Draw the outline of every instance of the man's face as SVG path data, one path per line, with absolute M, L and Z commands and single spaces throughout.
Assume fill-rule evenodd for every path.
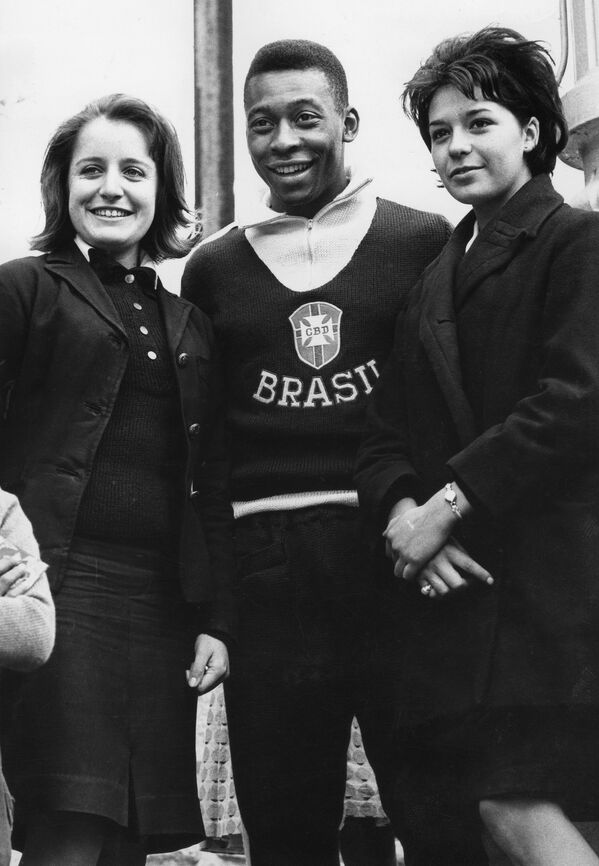
M 359 119 L 353 107 L 339 111 L 325 73 L 318 69 L 286 70 L 260 73 L 249 80 L 246 92 L 246 132 L 249 151 L 256 171 L 270 188 L 272 208 L 276 211 L 311 218 L 342 191 L 347 183 L 344 161 L 344 143 L 353 140 L 358 131 Z

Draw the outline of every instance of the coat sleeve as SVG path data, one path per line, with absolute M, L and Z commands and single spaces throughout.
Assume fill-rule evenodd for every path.
M 194 501 L 199 513 L 208 552 L 213 580 L 213 593 L 210 601 L 202 605 L 202 630 L 227 642 L 235 636 L 237 616 L 232 593 L 232 584 L 234 567 L 233 548 L 233 517 L 230 494 L 230 468 L 228 440 L 226 426 L 226 407 L 222 368 L 217 347 L 213 344 L 213 360 L 211 365 L 210 398 L 213 406 L 209 428 L 203 439 L 203 452 L 195 472 L 194 484 L 195 494 Z
M 205 632 L 225 640 L 235 635 L 237 619 L 232 590 L 234 567 L 233 534 L 233 519 L 230 498 L 230 472 L 229 443 L 226 419 L 227 412 L 226 403 L 227 395 L 219 346 L 210 325 L 214 362 L 212 366 L 211 397 L 213 408 L 213 422 L 204 443 L 205 455 L 197 471 L 196 502 L 203 525 L 214 574 L 216 578 L 215 594 L 212 602 L 203 607 L 204 614 L 203 621 Z M 208 267 L 206 251 L 200 246 L 193 254 L 185 268 L 182 280 L 181 293 L 182 298 L 192 303 L 210 318 L 210 303 L 205 290 L 207 283 L 203 276 L 204 268 Z
M 182 278 L 181 287 L 181 297 L 186 300 L 192 303 L 209 315 L 210 315 L 209 305 L 205 290 L 207 282 L 202 276 L 204 269 L 207 265 L 208 257 L 201 244 L 194 252 L 186 264 Z
M 32 280 L 26 270 L 26 266 L 21 260 L 0 265 L 0 425 L 6 412 L 12 388 L 17 377 L 25 347 L 28 332 L 33 289 Z M 18 272 L 20 266 L 23 272 L 20 278 Z
M 369 404 L 366 422 L 366 431 L 357 455 L 355 479 L 366 527 L 369 532 L 378 536 L 387 523 L 389 512 L 398 500 L 407 496 L 417 499 L 422 497 L 421 483 L 409 459 L 409 435 L 406 420 L 406 410 L 403 351 L 407 312 L 406 307 L 400 311 L 396 322 L 394 342 L 391 354 L 384 367 Z M 451 236 L 453 230 L 451 224 L 442 216 L 426 213 L 419 216 L 425 220 L 426 256 L 422 258 L 421 266 L 423 270 L 438 256 Z M 420 291 L 421 282 L 417 280 L 408 297 L 414 299 Z
M 383 369 L 371 398 L 367 415 L 365 435 L 358 451 L 355 478 L 360 504 L 366 518 L 366 524 L 372 532 L 379 534 L 386 525 L 390 509 L 398 500 L 407 496 L 418 498 L 420 494 L 420 481 L 409 459 L 408 434 L 406 415 L 402 352 L 405 313 L 400 313 L 396 326 L 393 350 Z
M 540 333 L 542 364 L 535 392 L 520 400 L 503 422 L 490 428 L 447 462 L 456 478 L 491 515 L 499 518 L 528 496 L 552 496 L 568 477 L 584 471 L 585 466 L 597 467 L 599 458 L 599 340 L 597 334 L 599 251 L 599 221 L 594 214 L 577 214 L 556 236 L 550 264 Z

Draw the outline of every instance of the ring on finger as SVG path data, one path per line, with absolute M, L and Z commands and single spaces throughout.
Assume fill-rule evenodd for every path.
M 422 585 L 420 589 L 421 594 L 425 596 L 429 596 L 433 591 L 433 587 L 430 582 L 426 581 Z

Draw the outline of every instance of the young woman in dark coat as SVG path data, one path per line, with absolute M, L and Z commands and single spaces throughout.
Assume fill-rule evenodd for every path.
M 552 67 L 544 48 L 509 29 L 487 28 L 474 35 L 442 42 L 405 88 L 405 104 L 430 151 L 441 181 L 453 197 L 474 208 L 459 224 L 443 252 L 425 271 L 397 324 L 394 352 L 373 401 L 369 434 L 360 452 L 357 475 L 361 502 L 373 526 L 383 533 L 400 592 L 398 631 L 402 644 L 398 718 L 398 796 L 406 796 L 407 831 L 434 841 L 436 821 L 448 824 L 456 845 L 429 862 L 472 864 L 485 862 L 473 839 L 469 860 L 464 855 L 481 818 L 486 848 L 520 866 L 589 866 L 599 861 L 571 822 L 599 816 L 599 374 L 599 215 L 572 210 L 553 189 L 549 175 L 566 140 L 566 129 Z
M 22 866 L 88 866 L 144 863 L 148 852 L 171 851 L 204 838 L 196 787 L 195 732 L 196 691 L 206 692 L 228 674 L 227 644 L 233 625 L 228 583 L 231 569 L 231 525 L 220 379 L 211 326 L 201 311 L 162 288 L 154 262 L 189 252 L 194 219 L 184 204 L 182 159 L 175 131 L 163 117 L 141 100 L 119 94 L 99 99 L 61 125 L 49 143 L 41 177 L 47 226 L 33 243 L 43 253 L 0 266 L 0 482 L 19 497 L 37 535 L 55 598 L 57 621 L 56 647 L 48 665 L 19 682 L 13 729 L 18 733 L 7 754 L 8 773 L 17 801 L 16 845 L 24 851 Z

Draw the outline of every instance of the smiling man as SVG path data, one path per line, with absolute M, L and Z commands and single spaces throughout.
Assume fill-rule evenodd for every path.
M 349 103 L 345 70 L 329 49 L 309 41 L 284 40 L 266 45 L 255 56 L 246 78 L 244 95 L 248 148 L 255 169 L 269 189 L 261 205 L 201 244 L 186 267 L 182 293 L 210 314 L 224 357 L 227 377 L 241 624 L 238 646 L 232 661 L 227 707 L 236 790 L 249 839 L 252 866 L 337 866 L 338 830 L 343 814 L 347 748 L 352 718 L 356 716 L 389 813 L 386 784 L 393 706 L 382 648 L 387 630 L 384 583 L 377 583 L 360 538 L 353 466 L 368 399 L 391 347 L 396 313 L 422 270 L 439 253 L 450 232 L 445 219 L 377 198 L 367 177 L 352 177 L 345 168 L 345 148 L 358 134 L 359 115 Z
M 256 171 L 270 188 L 270 206 L 273 210 L 311 218 L 346 188 L 347 182 L 343 153 L 345 143 L 353 141 L 358 131 L 359 121 L 356 109 L 347 106 L 341 86 L 332 89 L 324 69 L 308 68 L 298 75 L 297 70 L 259 71 L 247 79 L 245 90 L 248 148 Z

